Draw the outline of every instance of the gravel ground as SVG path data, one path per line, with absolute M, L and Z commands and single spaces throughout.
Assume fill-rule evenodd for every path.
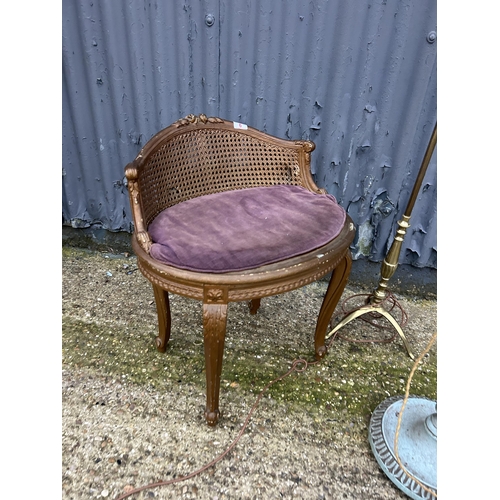
M 221 418 L 215 429 L 206 426 L 203 416 L 205 393 L 201 308 L 199 302 L 171 295 L 172 335 L 166 354 L 157 353 L 153 341 L 156 331 L 156 314 L 152 289 L 139 272 L 134 257 L 63 249 L 62 350 L 62 495 L 63 499 L 118 498 L 143 486 L 188 475 L 213 461 L 236 439 L 258 395 L 268 382 L 286 372 L 297 357 L 313 360 L 313 327 L 327 283 L 323 280 L 283 295 L 264 299 L 257 315 L 249 316 L 246 304 L 230 304 L 220 400 Z M 267 390 L 236 446 L 218 462 L 191 478 L 170 485 L 147 488 L 127 498 L 185 499 L 407 499 L 379 468 L 368 443 L 367 428 L 372 410 L 387 397 L 403 393 L 412 364 L 398 336 L 390 343 L 361 343 L 335 339 L 325 360 L 301 373 L 295 373 Z M 422 351 L 436 330 L 437 301 L 408 296 L 397 296 L 409 319 L 404 331 L 415 354 Z M 435 344 L 417 371 L 410 393 L 436 399 L 436 348 Z M 392 332 L 375 328 L 358 319 L 342 329 L 342 335 L 354 341 L 391 336 Z M 371 291 L 347 287 L 344 298 Z M 332 321 L 338 321 L 342 313 L 339 307 Z

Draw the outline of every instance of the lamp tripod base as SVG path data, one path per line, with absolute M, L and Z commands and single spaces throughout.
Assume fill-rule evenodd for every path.
M 396 330 L 403 342 L 410 358 L 414 361 L 414 356 L 410 349 L 408 342 L 400 326 L 390 313 L 381 306 L 376 304 L 371 303 L 357 309 L 349 314 L 339 322 L 336 326 L 325 338 L 329 338 L 337 332 L 341 328 L 351 321 L 367 313 L 378 313 L 387 319 Z
M 398 436 L 398 446 L 399 464 L 396 458 L 395 447 L 395 440 L 399 414 L 402 408 L 404 398 L 400 396 L 393 396 L 381 403 L 372 414 L 369 429 L 369 441 L 374 455 L 380 467 L 394 484 L 407 495 L 414 500 L 435 500 L 437 496 L 437 421 L 436 402 L 426 398 L 409 396 L 404 409 Z

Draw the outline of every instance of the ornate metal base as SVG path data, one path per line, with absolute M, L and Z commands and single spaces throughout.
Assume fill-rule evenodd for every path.
M 405 406 L 398 437 L 398 451 L 399 459 L 404 469 L 397 462 L 394 444 L 399 414 L 402 407 L 403 396 L 394 396 L 386 400 L 377 407 L 372 415 L 369 428 L 369 440 L 372 450 L 379 465 L 392 482 L 409 497 L 415 500 L 435 500 L 437 496 L 437 421 L 436 402 L 426 398 L 410 396 Z
M 396 330 L 401 338 L 407 350 L 409 356 L 413 361 L 414 357 L 411 351 L 406 338 L 398 322 L 393 318 L 391 314 L 380 305 L 370 303 L 352 312 L 339 322 L 336 326 L 326 337 L 327 338 L 331 337 L 338 330 L 351 321 L 367 313 L 377 313 L 385 317 L 392 325 Z

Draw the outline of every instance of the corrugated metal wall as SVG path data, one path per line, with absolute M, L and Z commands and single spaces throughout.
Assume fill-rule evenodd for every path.
M 436 31 L 436 0 L 319 0 L 257 1 L 253 0 L 129 1 L 63 0 L 63 220 L 75 227 L 101 226 L 112 231 L 131 230 L 131 218 L 123 175 L 124 167 L 155 132 L 189 113 L 217 116 L 247 124 L 282 138 L 313 140 L 317 146 L 312 155 L 315 182 L 335 196 L 359 227 L 353 247 L 353 257 L 382 261 L 406 206 L 436 119 L 436 40 L 428 34 Z M 422 267 L 437 267 L 436 202 L 436 152 L 432 159 L 405 238 L 400 262 Z

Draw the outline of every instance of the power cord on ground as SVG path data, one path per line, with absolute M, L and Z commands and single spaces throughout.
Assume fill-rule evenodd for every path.
M 282 380 L 294 372 L 304 372 L 308 367 L 319 363 L 319 361 L 309 362 L 303 359 L 297 359 L 293 361 L 291 368 L 287 372 L 268 383 L 260 393 L 257 398 L 254 404 L 250 410 L 244 423 L 240 431 L 235 439 L 225 451 L 203 467 L 187 475 L 172 479 L 149 484 L 130 491 L 116 498 L 116 500 L 122 500 L 134 494 L 138 493 L 147 489 L 151 489 L 157 487 L 170 485 L 187 480 L 200 474 L 216 464 L 224 458 L 236 445 L 239 441 L 247 427 L 252 416 L 266 391 L 274 384 Z
M 259 394 L 254 404 L 250 410 L 237 436 L 225 451 L 201 468 L 189 474 L 168 480 L 159 481 L 136 488 L 118 496 L 115 500 L 122 500 L 133 495 L 149 489 L 175 484 L 192 478 L 202 473 L 212 467 L 219 462 L 234 449 L 244 433 L 249 423 L 252 416 L 260 402 L 264 394 L 276 383 L 284 379 L 294 372 L 301 373 L 305 371 L 311 366 L 318 365 L 321 361 L 308 361 L 300 358 L 293 361 L 289 370 L 285 373 L 268 383 Z M 428 353 L 436 338 L 437 334 L 435 334 L 424 351 L 417 358 L 411 371 L 406 387 L 406 392 L 401 411 L 399 415 L 395 439 L 395 445 L 396 459 L 401 468 L 411 477 L 427 491 L 429 491 L 433 496 L 438 497 L 435 493 L 429 490 L 416 479 L 408 473 L 401 463 L 397 449 L 398 436 L 405 405 L 408 399 L 411 380 L 419 364 L 424 356 Z M 389 293 L 386 299 L 391 308 L 398 308 L 402 316 L 402 327 L 406 324 L 408 316 L 393 294 Z M 356 340 L 343 338 L 336 332 L 331 338 L 327 348 L 329 349 L 334 340 L 338 337 L 351 342 L 390 342 L 394 337 L 390 339 L 376 340 Z M 370 320 L 364 320 L 379 328 L 384 328 L 384 327 Z M 378 318 L 374 314 L 373 319 Z M 344 310 L 345 300 L 342 307 Z M 345 314 L 350 314 L 350 310 Z
M 421 486 L 422 489 L 429 493 L 434 497 L 437 498 L 437 493 L 427 487 L 407 470 L 403 465 L 400 459 L 398 451 L 398 446 L 400 427 L 401 429 L 402 418 L 410 393 L 410 387 L 413 376 L 423 358 L 430 350 L 437 338 L 437 331 L 430 340 L 426 347 L 416 359 L 409 376 L 406 386 L 405 394 L 398 417 L 394 441 L 394 446 L 395 458 L 398 464 L 405 474 Z

